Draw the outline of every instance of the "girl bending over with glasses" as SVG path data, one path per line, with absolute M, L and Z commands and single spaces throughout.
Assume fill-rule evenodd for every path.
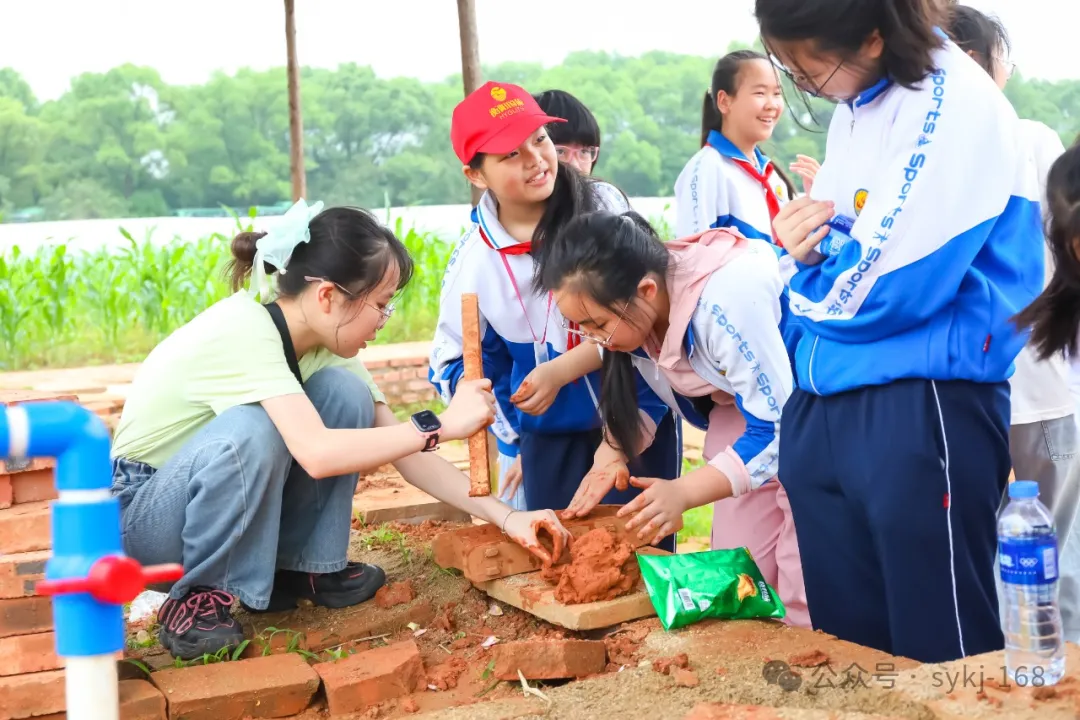
M 439 499 L 494 524 L 546 561 L 550 560 L 537 542 L 535 525 L 541 524 L 563 541 L 569 537 L 553 513 L 516 513 L 494 498 L 469 498 L 467 477 L 430 451 L 442 440 L 464 439 L 489 425 L 495 416 L 489 380 L 461 384 L 452 403 L 439 418 L 427 410 L 401 425 L 357 356 L 391 315 L 391 300 L 410 280 L 413 264 L 400 240 L 361 209 L 311 207 L 300 200 L 269 233 L 241 233 L 232 241 L 234 294 L 207 309 L 158 345 L 141 365 L 115 435 L 113 491 L 121 506 L 124 551 L 144 564 L 180 562 L 185 571 L 159 612 L 161 644 L 176 657 L 188 659 L 240 644 L 244 633 L 229 611 L 235 597 L 250 613 L 293 609 L 300 600 L 327 607 L 346 607 L 370 599 L 386 578 L 380 567 L 346 560 L 357 474 L 393 462 L 406 480 Z M 276 276 L 272 294 L 267 272 Z M 251 290 L 240 289 L 251 274 Z
M 551 124 L 548 129 L 559 160 L 572 166 L 584 175 L 592 175 L 600 153 L 601 136 L 599 126 L 592 112 L 574 96 L 562 90 L 550 90 L 533 95 L 543 112 L 550 116 L 561 118 L 566 122 Z
M 628 209 L 626 198 L 613 186 L 585 177 L 566 163 L 560 163 L 546 126 L 562 120 L 544 113 L 531 96 L 518 86 L 490 82 L 469 95 L 454 111 L 450 136 L 468 181 L 485 192 L 472 214 L 474 224 L 452 252 L 444 281 L 439 319 L 431 357 L 431 377 L 445 399 L 453 397 L 462 374 L 461 294 L 476 293 L 479 297 L 485 375 L 493 381 L 497 404 L 496 434 L 501 454 L 518 454 L 527 508 L 564 510 L 582 488 L 599 481 L 616 490 L 604 494 L 607 503 L 625 503 L 639 492 L 626 486 L 631 469 L 641 475 L 675 478 L 681 470 L 681 444 L 674 416 L 640 377 L 636 384 L 647 432 L 624 452 L 604 443 L 598 411 L 600 373 L 594 371 L 575 381 L 564 368 L 598 362 L 598 349 L 567 328 L 550 294 L 533 292 L 534 258 L 563 225 L 580 213 L 601 208 Z
M 1015 111 L 983 70 L 945 35 L 946 7 L 941 0 L 756 0 L 756 13 L 765 47 L 802 90 L 837 102 L 828 133 L 826 158 L 808 196 L 793 201 L 780 210 L 773 227 L 786 253 L 780 261 L 799 335 L 794 353 L 795 389 L 786 407 L 780 447 L 780 473 L 794 514 L 811 617 L 816 627 L 843 639 L 923 662 L 941 662 L 1003 648 L 995 586 L 996 512 L 1010 472 L 1008 380 L 1025 339 L 1009 320 L 1038 294 L 1044 277 L 1038 181 Z
M 542 251 L 537 286 L 553 293 L 560 312 L 605 348 L 601 408 L 608 442 L 615 448 L 633 447 L 644 430 L 638 405 L 637 377 L 640 373 L 675 412 L 706 432 L 706 465 L 674 481 L 646 476 L 631 477 L 631 484 L 644 491 L 620 512 L 631 517 L 627 526 L 652 542 L 681 529 L 683 512 L 703 505 L 759 496 L 763 501 L 742 503 L 742 513 L 729 515 L 723 534 L 728 547 L 747 546 L 768 582 L 779 592 L 791 624 L 810 627 L 790 506 L 776 480 L 781 414 L 793 386 L 790 364 L 780 330 L 782 285 L 776 253 L 769 244 L 718 228 L 664 245 L 644 219 L 632 212 L 621 215 L 596 212 L 573 219 Z

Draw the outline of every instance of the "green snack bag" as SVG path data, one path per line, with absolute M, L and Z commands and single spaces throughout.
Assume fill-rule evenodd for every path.
M 665 555 L 637 554 L 637 559 L 652 603 L 665 630 L 683 627 L 707 618 L 731 619 L 784 618 L 786 611 L 774 589 L 765 582 L 747 548 L 735 548 L 685 554 Z

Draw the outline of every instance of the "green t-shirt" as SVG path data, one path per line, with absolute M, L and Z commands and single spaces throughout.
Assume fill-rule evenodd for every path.
M 143 362 L 134 379 L 114 439 L 113 456 L 143 462 L 159 469 L 212 418 L 235 406 L 258 403 L 274 397 L 304 392 L 286 362 L 280 335 L 269 313 L 244 290 L 214 304 L 160 343 Z M 351 370 L 368 384 L 377 403 L 386 401 L 359 358 L 343 359 L 322 347 L 298 359 L 304 381 L 320 369 L 337 366 Z

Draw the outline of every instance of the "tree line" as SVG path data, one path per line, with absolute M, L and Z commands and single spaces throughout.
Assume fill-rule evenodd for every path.
M 288 111 L 285 68 L 215 74 L 204 85 L 168 85 L 153 68 L 124 65 L 103 73 L 85 73 L 73 79 L 69 90 L 57 100 L 39 101 L 26 81 L 11 68 L 0 69 L 0 212 L 6 220 L 167 216 L 183 209 L 279 205 L 290 200 Z M 470 196 L 449 143 L 450 113 L 462 94 L 459 74 L 431 84 L 410 78 L 378 78 L 370 67 L 349 63 L 335 69 L 303 68 L 301 84 L 308 194 L 329 203 L 370 207 L 465 203 Z M 663 52 L 626 57 L 600 52 L 577 52 L 549 69 L 534 63 L 506 63 L 484 68 L 484 77 L 521 85 L 533 92 L 557 87 L 575 94 L 595 112 L 602 130 L 603 144 L 596 172 L 632 196 L 670 196 L 677 174 L 699 146 L 701 105 L 715 59 Z M 1080 131 L 1080 80 L 1051 82 L 1015 76 L 1005 91 L 1020 116 L 1048 123 L 1068 144 Z M 822 158 L 831 106 L 817 100 L 807 106 L 788 88 L 789 105 L 766 151 L 785 166 L 799 153 Z

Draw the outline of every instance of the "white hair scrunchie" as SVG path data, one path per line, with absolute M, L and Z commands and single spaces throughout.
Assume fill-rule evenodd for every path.
M 322 211 L 324 203 L 319 201 L 309 206 L 304 199 L 300 199 L 289 209 L 266 235 L 256 241 L 256 252 L 253 263 L 250 291 L 261 303 L 266 304 L 272 302 L 277 293 L 271 286 L 265 271 L 265 264 L 268 263 L 276 269 L 275 275 L 285 275 L 293 252 L 298 245 L 310 241 L 309 225 L 312 219 Z

